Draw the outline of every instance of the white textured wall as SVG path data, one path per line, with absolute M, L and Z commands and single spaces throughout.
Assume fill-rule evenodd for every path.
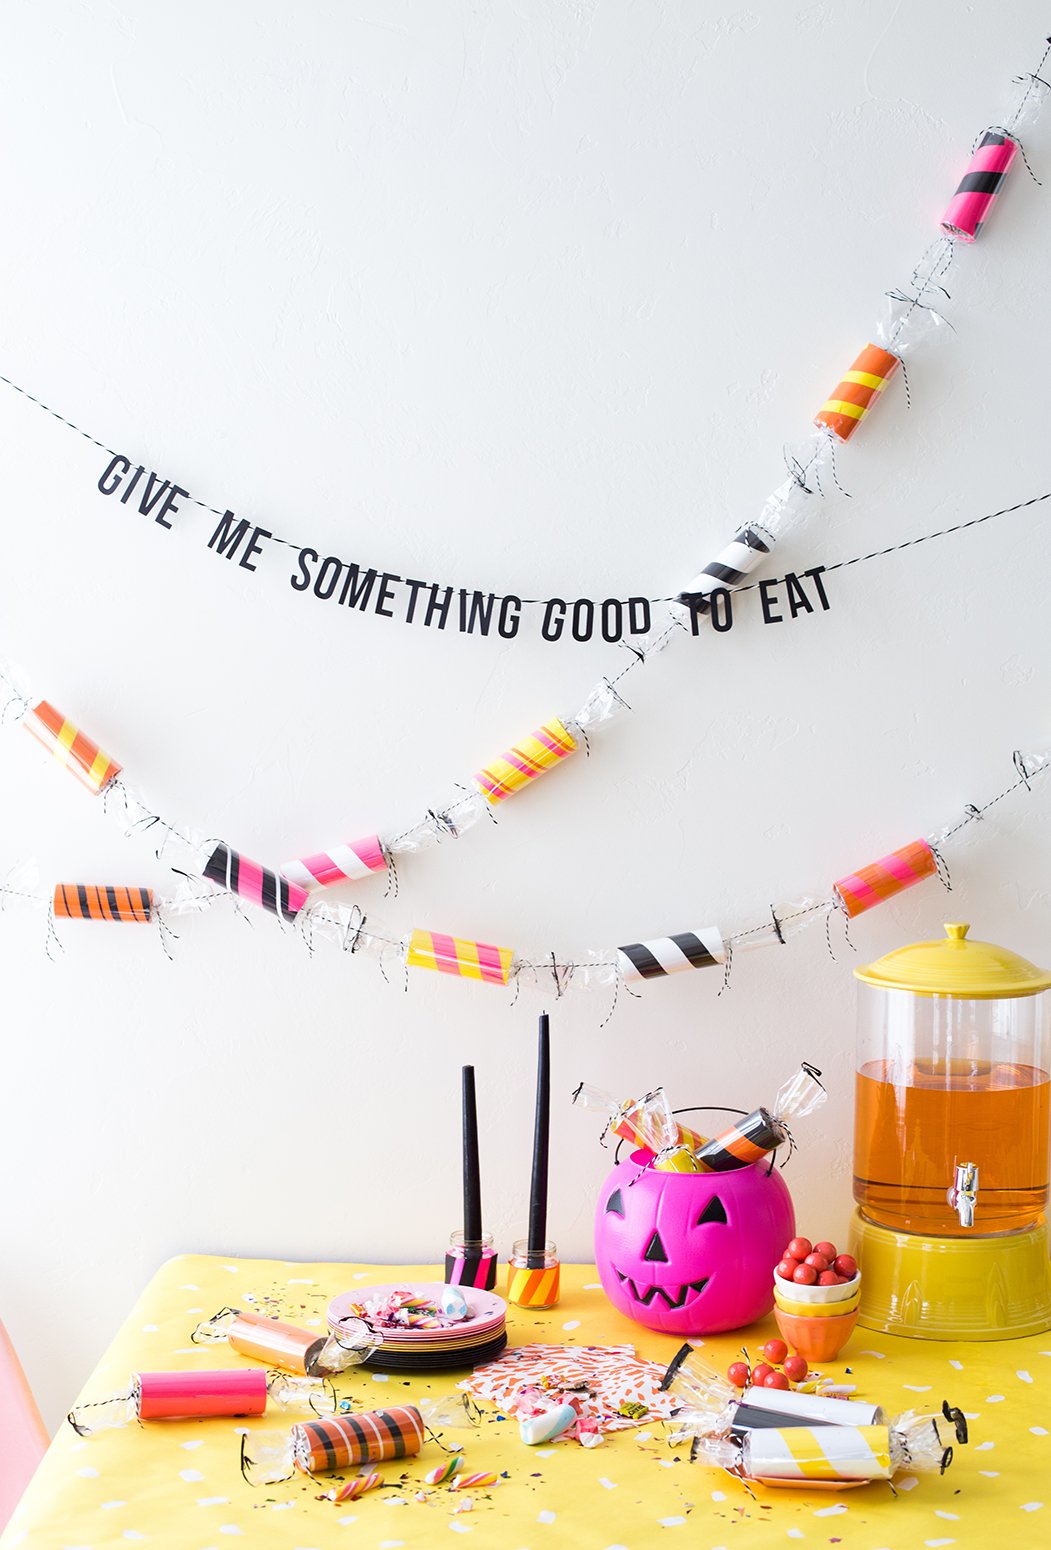
M 978 131 L 998 118 L 1042 48 L 1046 7 L 840 0 L 817 4 L 423 3 L 123 5 L 17 0 L 7 13 L 1 110 L 17 151 L 5 164 L 2 372 L 111 447 L 290 539 L 408 576 L 535 596 L 663 595 L 683 584 L 781 479 L 780 447 L 805 427 L 930 239 Z M 408 1262 L 437 1257 L 458 1212 L 458 1066 L 478 1066 L 486 1217 L 504 1251 L 525 1219 L 535 1018 L 546 999 L 420 973 L 388 985 L 375 967 L 223 909 L 181 923 L 171 965 L 152 930 L 66 924 L 52 964 L 39 913 L 0 918 L 5 1030 L 1 1310 L 52 1425 L 160 1260 L 185 1250 Z M 353 895 L 399 935 L 415 924 L 561 955 L 717 921 L 727 933 L 941 823 L 1010 783 L 1012 749 L 1051 741 L 1046 640 L 1047 507 L 830 577 L 830 612 L 766 627 L 753 597 L 731 633 L 686 640 L 630 680 L 631 715 L 485 826 L 403 868 L 396 901 L 374 881 Z M 171 533 L 97 493 L 100 451 L 0 384 L 5 526 L 0 651 L 117 758 L 162 811 L 273 863 L 373 828 L 392 832 L 549 714 L 570 711 L 622 655 L 612 647 L 435 635 L 293 593 L 290 556 L 269 550 L 254 577 L 207 552 L 208 515 L 187 504 Z M 763 1103 L 801 1056 L 824 1067 L 831 1095 L 787 1171 L 805 1231 L 840 1235 L 849 1209 L 854 963 L 960 919 L 1042 962 L 1051 959 L 1051 785 L 998 807 L 950 852 L 954 895 L 931 884 L 861 920 L 833 963 L 820 928 L 786 947 L 740 958 L 724 996 L 718 973 L 693 973 L 620 999 L 572 994 L 555 1007 L 552 1232 L 566 1258 L 589 1256 L 591 1205 L 605 1168 L 595 1121 L 566 1107 L 581 1077 L 627 1094 L 664 1081 L 677 1103 Z M 979 245 L 963 254 L 949 284 L 956 334 L 911 365 L 912 411 L 899 382 L 838 462 L 846 489 L 784 547 L 776 573 L 862 554 L 1046 490 L 1051 115 L 1027 140 L 1041 190 L 1019 168 Z M 36 858 L 40 879 L 169 884 L 146 838 L 128 839 L 21 731 L 4 731 L 0 756 L 0 864 Z

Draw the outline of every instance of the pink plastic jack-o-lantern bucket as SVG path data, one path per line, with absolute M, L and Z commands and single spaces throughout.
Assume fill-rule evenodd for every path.
M 732 1171 L 697 1174 L 657 1171 L 646 1166 L 651 1154 L 640 1150 L 614 1168 L 600 1191 L 595 1223 L 595 1257 L 603 1288 L 617 1310 L 651 1329 L 683 1335 L 711 1333 L 742 1327 L 768 1314 L 773 1305 L 773 1271 L 795 1231 L 794 1211 L 787 1185 L 767 1160 Z

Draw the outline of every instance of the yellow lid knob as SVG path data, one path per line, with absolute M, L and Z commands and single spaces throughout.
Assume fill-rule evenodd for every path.
M 867 983 L 893 989 L 905 989 L 920 995 L 940 995 L 964 999 L 994 999 L 1033 995 L 1051 987 L 1051 973 L 1038 968 L 1021 956 L 994 944 L 968 939 L 969 923 L 954 922 L 945 924 L 946 938 L 908 945 L 854 971 L 857 977 Z

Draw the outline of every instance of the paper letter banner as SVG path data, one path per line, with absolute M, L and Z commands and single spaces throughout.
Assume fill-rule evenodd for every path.
M 984 136 L 942 220 L 942 230 L 968 244 L 976 239 L 1017 152 L 1017 144 L 1011 137 L 990 129 Z
M 720 932 L 717 927 L 703 927 L 694 932 L 686 932 L 667 937 L 629 944 L 618 948 L 618 968 L 625 981 L 655 978 L 693 968 L 699 968 L 725 962 L 726 954 Z
M 377 835 L 371 835 L 334 848 L 330 853 L 321 853 L 282 864 L 281 870 L 284 877 L 308 890 L 327 887 L 349 880 L 361 880 L 378 871 L 385 871 L 387 864 Z
M 494 806 L 553 767 L 576 749 L 576 743 L 560 720 L 554 718 L 473 776 L 474 782 Z
M 931 847 L 923 840 L 918 840 L 861 869 L 858 873 L 837 881 L 833 886 L 849 917 L 853 918 L 898 893 L 937 873 L 937 862 Z
M 23 724 L 30 733 L 85 786 L 98 795 L 121 772 L 121 767 L 47 702 L 42 700 L 25 716 Z
M 414 928 L 407 957 L 408 965 L 501 984 L 507 983 L 513 959 L 512 950 L 464 940 Z
M 104 886 L 58 883 L 55 887 L 53 901 L 53 913 L 56 918 L 85 919 L 125 922 L 135 921 L 149 923 L 152 916 L 152 892 L 148 888 Z
M 202 875 L 291 923 L 307 901 L 309 896 L 306 890 L 228 848 L 225 844 L 219 844 L 211 856 Z
M 827 427 L 839 441 L 847 441 L 883 391 L 900 364 L 898 357 L 869 343 L 858 357 L 815 417 L 815 423 Z

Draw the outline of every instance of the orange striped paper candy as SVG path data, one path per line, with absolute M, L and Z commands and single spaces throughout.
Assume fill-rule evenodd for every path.
M 513 960 L 513 950 L 465 940 L 438 933 L 414 928 L 411 939 L 407 959 L 408 965 L 495 983 L 507 984 Z
M 152 916 L 152 890 L 140 887 L 121 887 L 105 885 L 60 884 L 55 885 L 53 901 L 53 915 L 58 918 L 150 923 Z
M 576 750 L 577 743 L 559 719 L 552 719 L 473 776 L 473 780 L 492 805 L 496 805 L 547 771 Z
M 917 840 L 836 882 L 833 887 L 848 916 L 852 918 L 929 877 L 937 875 L 937 861 L 929 844 L 923 840 Z
M 99 794 L 121 771 L 121 767 L 46 701 L 41 701 L 24 718 L 23 725 L 60 763 L 64 764 L 79 781 L 95 794 Z
M 815 423 L 828 428 L 839 441 L 846 442 L 883 392 L 888 382 L 900 365 L 899 357 L 868 343 L 815 417 Z

